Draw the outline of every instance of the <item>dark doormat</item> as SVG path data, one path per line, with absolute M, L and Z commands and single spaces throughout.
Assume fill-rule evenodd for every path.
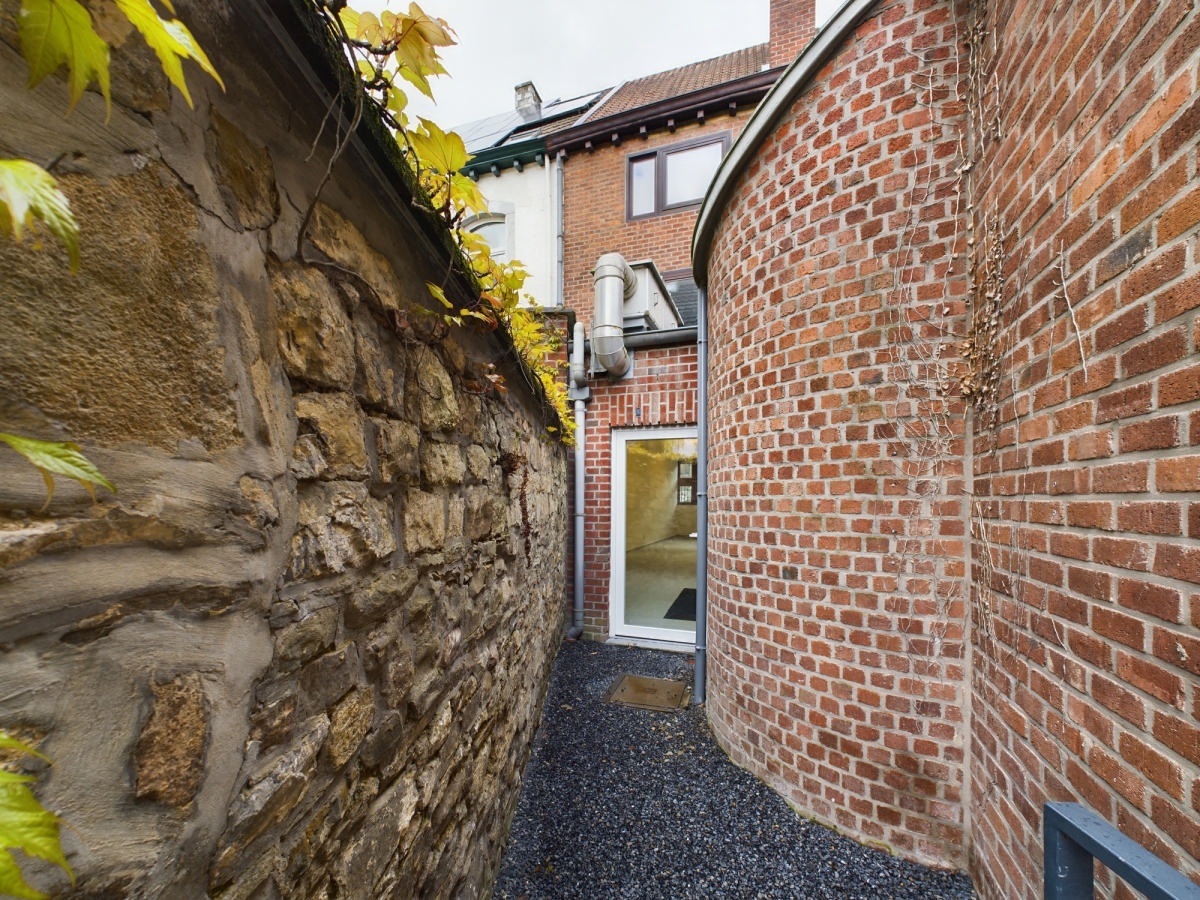
M 650 710 L 669 710 L 681 708 L 687 705 L 690 695 L 684 682 L 675 680 L 634 675 L 626 673 L 618 677 L 605 696 L 606 701 Z
M 665 618 L 696 622 L 696 588 L 683 588 L 665 614 Z

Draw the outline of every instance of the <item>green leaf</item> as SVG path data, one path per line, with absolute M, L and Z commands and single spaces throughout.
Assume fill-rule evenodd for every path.
M 451 301 L 447 298 L 443 289 L 439 286 L 427 281 L 426 285 L 432 296 L 443 304 L 448 309 L 453 308 Z
M 47 507 L 53 495 L 53 474 L 61 475 L 79 482 L 95 500 L 93 484 L 99 484 L 116 494 L 116 489 L 82 453 L 78 445 L 70 442 L 51 442 L 0 432 L 0 439 L 22 455 L 41 472 L 48 485 Z
M 89 84 L 95 79 L 108 105 L 110 101 L 109 48 L 96 32 L 87 9 L 75 0 L 23 0 L 18 21 L 22 50 L 29 67 L 29 86 L 33 87 L 64 64 L 68 66 L 68 83 L 71 108 L 75 105 Z
M 68 250 L 72 271 L 79 266 L 79 236 L 78 225 L 71 212 L 68 199 L 58 189 L 54 178 L 43 168 L 26 160 L 0 160 L 0 234 L 11 235 L 18 241 L 22 239 L 24 228 L 35 218 L 40 219 L 63 243 Z
M 0 895 L 37 900 L 47 896 L 27 883 L 12 850 L 18 850 L 28 856 L 40 858 L 58 866 L 65 871 L 74 883 L 74 875 L 61 848 L 58 817 L 42 807 L 28 786 L 31 777 L 0 770 L 0 829 Z M 46 758 L 31 748 L 0 731 L 0 748 Z
M 10 852 L 3 850 L 0 854 L 0 896 L 19 898 L 19 900 L 44 900 L 48 895 L 33 888 L 26 882 L 16 860 Z M 0 817 L 4 813 L 0 809 Z
M 182 67 L 182 60 L 191 59 L 198 63 L 204 71 L 211 75 L 224 90 L 224 83 L 203 50 L 183 23 L 176 19 L 162 19 L 148 0 L 114 0 L 118 7 L 143 36 L 149 46 L 154 50 L 167 77 L 181 92 L 189 106 L 193 106 Z
M 48 761 L 48 758 L 23 742 L 16 739 L 4 732 L 0 730 L 0 750 L 11 751 L 16 751 L 17 753 L 36 756 L 43 760 Z M 13 774 L 0 769 L 0 776 Z M 15 775 L 14 777 L 23 780 L 27 780 L 26 776 Z

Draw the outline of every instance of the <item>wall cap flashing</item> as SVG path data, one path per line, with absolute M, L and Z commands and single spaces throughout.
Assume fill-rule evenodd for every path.
M 760 145 L 770 136 L 791 107 L 797 96 L 812 83 L 823 65 L 843 44 L 862 20 L 872 12 L 881 0 L 847 0 L 840 9 L 813 38 L 801 53 L 783 72 L 776 83 L 759 104 L 720 165 L 700 209 L 693 234 L 692 249 L 694 278 L 699 288 L 707 290 L 708 263 L 718 220 L 733 191 L 734 184 Z

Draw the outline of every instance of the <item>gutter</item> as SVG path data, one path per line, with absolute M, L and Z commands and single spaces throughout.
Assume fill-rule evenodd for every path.
M 737 80 L 727 82 L 655 103 L 637 107 L 617 114 L 588 121 L 581 120 L 577 125 L 546 138 L 547 147 L 552 151 L 586 148 L 589 143 L 617 141 L 622 136 L 634 136 L 649 130 L 687 123 L 710 106 L 714 115 L 736 109 L 742 105 L 753 105 L 763 97 L 780 76 L 779 67 L 754 73 Z M 593 109 L 602 110 L 603 102 Z
M 707 685 L 707 552 L 708 522 L 707 460 L 708 452 L 708 373 L 707 297 L 705 289 L 699 291 L 697 337 L 697 445 L 696 494 L 697 506 L 696 619 L 694 685 L 693 694 L 695 705 L 706 703 Z

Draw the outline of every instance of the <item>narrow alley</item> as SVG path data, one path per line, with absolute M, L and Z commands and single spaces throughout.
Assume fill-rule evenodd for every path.
M 729 760 L 713 739 L 701 708 L 694 706 L 663 712 L 605 702 L 610 687 L 624 673 L 692 682 L 690 655 L 588 642 L 566 643 L 560 649 L 495 892 L 495 900 L 549 900 L 553 898 L 717 898 L 721 900 L 807 898 L 966 900 L 975 896 L 966 875 L 928 869 L 858 844 L 796 814 L 781 797 Z

